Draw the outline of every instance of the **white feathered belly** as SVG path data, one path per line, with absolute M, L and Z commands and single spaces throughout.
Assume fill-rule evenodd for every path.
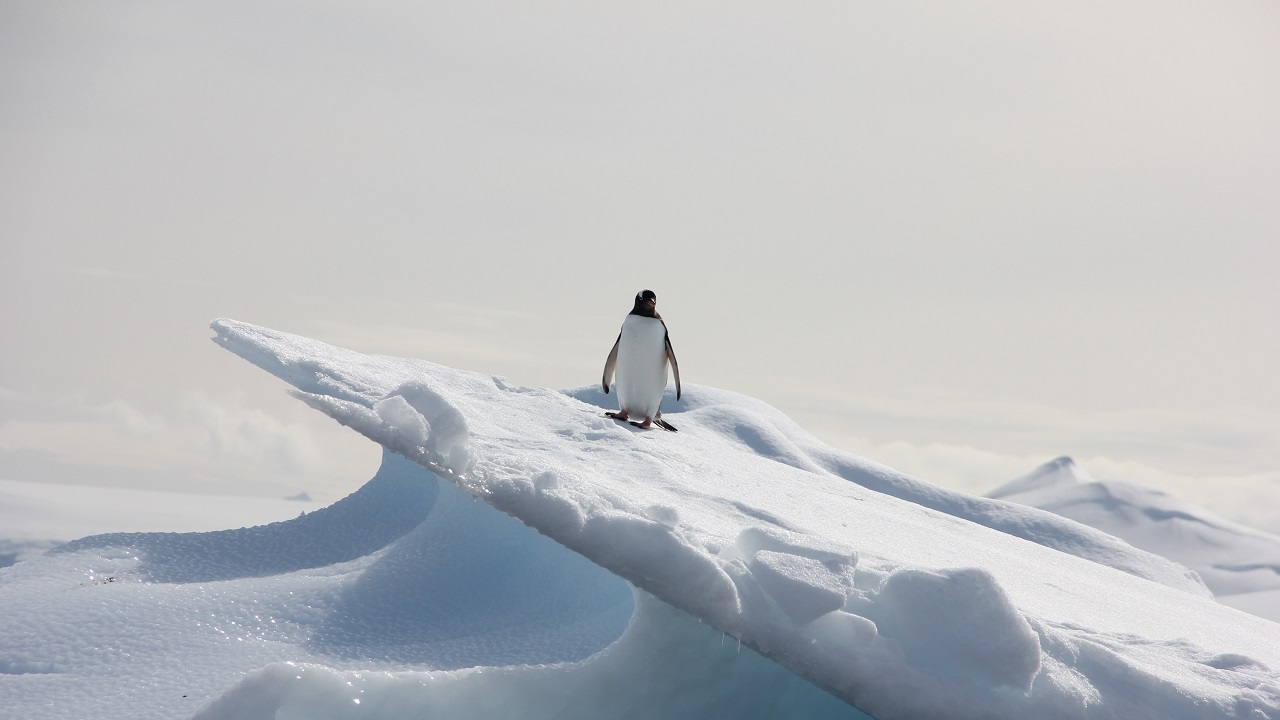
M 665 348 L 665 327 L 660 320 L 630 314 L 624 321 L 619 342 L 615 385 L 620 407 L 631 419 L 639 422 L 657 415 L 667 381 L 667 360 Z

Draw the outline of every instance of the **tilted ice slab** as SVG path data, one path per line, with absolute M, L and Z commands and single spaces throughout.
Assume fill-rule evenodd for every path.
M 1280 626 L 1214 604 L 1193 573 L 1084 527 L 1033 509 L 941 491 L 851 455 L 826 448 L 764 403 L 710 388 L 686 387 L 684 402 L 663 408 L 680 433 L 643 432 L 602 417 L 599 390 L 561 392 L 510 385 L 500 378 L 455 370 L 421 361 L 364 355 L 304 338 L 228 320 L 215 321 L 216 342 L 295 385 L 303 401 L 442 476 L 668 603 L 692 614 L 877 717 L 1251 717 L 1280 715 Z

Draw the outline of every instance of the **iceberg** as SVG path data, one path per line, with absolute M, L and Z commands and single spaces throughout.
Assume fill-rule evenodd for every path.
M 295 397 L 385 447 L 383 465 L 370 483 L 336 504 L 281 523 L 204 533 L 117 533 L 84 538 L 0 570 L 0 697 L 7 715 L 36 718 L 121 717 L 275 718 L 512 717 L 1187 718 L 1280 717 L 1280 625 L 1217 604 L 1194 571 L 1073 521 L 1029 506 L 949 492 L 822 444 L 772 407 L 732 392 L 686 384 L 682 402 L 663 402 L 679 433 L 640 430 L 603 417 L 609 398 L 593 387 L 557 392 L 417 360 L 368 355 L 234 320 L 217 320 L 215 342 L 293 385 Z

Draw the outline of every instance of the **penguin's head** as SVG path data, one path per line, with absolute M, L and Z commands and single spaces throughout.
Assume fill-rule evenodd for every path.
M 633 312 L 646 315 L 653 315 L 656 305 L 656 295 L 652 290 L 645 289 L 638 293 L 635 298 Z

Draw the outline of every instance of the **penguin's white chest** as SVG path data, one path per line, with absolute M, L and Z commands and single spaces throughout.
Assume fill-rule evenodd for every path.
M 660 320 L 637 315 L 628 315 L 624 321 L 619 341 L 616 371 L 616 390 L 621 410 L 625 411 L 633 420 L 640 421 L 651 419 L 657 415 L 667 381 L 666 328 Z

